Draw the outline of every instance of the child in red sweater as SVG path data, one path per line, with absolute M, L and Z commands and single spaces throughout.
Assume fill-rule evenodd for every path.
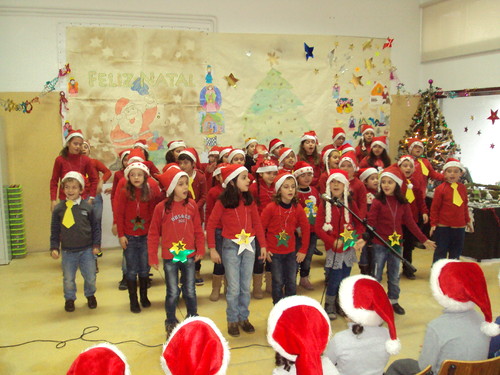
M 172 140 L 174 141 L 170 141 L 167 145 L 167 152 L 165 156 L 166 161 L 166 165 L 177 162 L 180 152 L 186 149 L 186 145 L 184 141 L 182 140 Z
M 149 158 L 148 148 L 146 140 L 142 139 L 140 139 L 134 143 L 133 147 L 134 149 L 138 148 L 142 150 L 145 156 L 144 163 L 148 168 L 150 172 L 150 176 L 155 179 L 160 173 L 158 169 L 155 165 Z
M 445 181 L 443 174 L 435 171 L 430 161 L 426 158 L 424 154 L 425 150 L 424 143 L 420 139 L 416 138 L 412 138 L 408 140 L 408 153 L 416 159 L 415 168 L 415 175 L 422 178 L 425 188 L 427 188 L 428 180 L 429 179 L 440 181 Z
M 161 241 L 164 275 L 165 273 L 166 289 L 165 307 L 166 313 L 165 328 L 168 337 L 178 323 L 175 313 L 180 295 L 179 282 L 179 271 L 181 275 L 180 281 L 182 293 L 187 309 L 187 317 L 197 316 L 197 304 L 195 284 L 195 262 L 201 259 L 205 252 L 205 241 L 198 208 L 194 200 L 189 198 L 189 178 L 187 173 L 173 167 L 157 177 L 165 189 L 167 198 L 161 202 L 155 207 L 149 232 L 148 243 L 149 264 L 158 271 L 158 247 Z
M 276 177 L 274 181 L 276 195 L 274 201 L 268 204 L 261 214 L 262 225 L 265 232 L 268 246 L 267 261 L 271 263 L 273 305 L 285 297 L 296 295 L 296 283 L 297 263 L 301 263 L 306 256 L 310 233 L 309 224 L 302 207 L 297 200 L 296 181 L 293 175 L 282 170 Z M 295 250 L 295 231 L 300 228 L 302 238 L 302 245 L 296 254 Z
M 373 167 L 381 170 L 387 167 L 391 164 L 390 159 L 387 152 L 387 140 L 385 136 L 381 136 L 379 137 L 374 137 L 371 146 L 369 154 L 361 160 L 360 165 L 359 163 L 360 168 L 364 168 Z
M 245 140 L 245 144 L 244 148 L 245 154 L 245 162 L 244 164 L 250 174 L 252 171 L 252 167 L 257 164 L 254 158 L 255 151 L 258 144 L 258 143 L 257 139 L 250 137 Z
M 349 181 L 349 189 L 352 198 L 356 203 L 361 219 L 365 218 L 367 213 L 367 191 L 365 185 L 354 175 L 358 168 L 356 162 L 356 157 L 353 152 L 349 152 L 342 155 L 341 160 L 340 158 L 339 168 L 347 172 Z
M 320 239 L 324 242 L 326 252 L 325 271 L 327 287 L 325 301 L 325 310 L 331 320 L 336 319 L 337 310 L 336 305 L 338 304 L 337 299 L 338 291 L 342 280 L 350 275 L 353 264 L 357 262 L 356 250 L 360 250 L 366 242 L 358 236 L 364 231 L 363 225 L 355 220 L 347 210 L 343 208 L 326 201 L 325 204 L 321 204 L 316 218 L 315 231 Z M 341 200 L 356 214 L 360 216 L 355 201 L 349 201 L 349 184 L 348 175 L 345 171 L 337 169 L 331 169 L 328 177 L 326 194 L 330 197 Z
M 208 155 L 208 163 L 201 163 L 202 170 L 205 174 L 205 178 L 207 183 L 207 190 L 209 190 L 214 184 L 213 177 L 213 173 L 217 167 L 218 165 L 217 161 L 218 163 L 219 153 L 221 148 L 218 146 L 213 146 L 209 152 Z
M 118 190 L 115 205 L 115 217 L 120 245 L 124 250 L 124 255 L 126 259 L 127 269 L 126 277 L 130 303 L 130 310 L 138 314 L 141 310 L 137 297 L 137 275 L 139 279 L 140 301 L 143 308 L 151 305 L 147 295 L 147 286 L 149 273 L 147 244 L 148 232 L 154 208 L 161 198 L 158 183 L 150 177 L 148 168 L 142 162 L 133 162 L 126 167 L 124 174 L 127 182 L 123 189 Z
M 328 178 L 330 168 L 331 169 L 338 169 L 340 160 L 342 153 L 340 150 L 333 148 L 325 148 L 322 152 L 322 168 L 324 168 L 324 172 L 321 173 L 318 183 L 317 188 L 319 193 L 321 194 L 325 193 L 326 189 L 326 181 Z
M 317 242 L 317 237 L 314 228 L 320 199 L 319 194 L 315 187 L 311 185 L 313 178 L 313 167 L 306 162 L 300 161 L 295 165 L 293 174 L 297 181 L 298 187 L 298 200 L 303 209 L 309 222 L 310 234 L 309 244 L 307 244 L 307 252 L 304 261 L 299 264 L 300 272 L 300 280 L 299 285 L 306 290 L 314 290 L 314 288 L 310 282 L 309 277 L 312 257 L 316 248 Z M 296 252 L 302 247 L 303 242 L 303 238 L 296 233 Z
M 226 296 L 227 306 L 226 312 L 228 324 L 228 334 L 236 338 L 240 335 L 239 326 L 247 333 L 252 333 L 256 330 L 249 321 L 250 286 L 255 255 L 255 244 L 254 237 L 258 238 L 261 245 L 261 260 L 266 256 L 266 241 L 257 208 L 249 191 L 249 185 L 248 170 L 243 166 L 232 164 L 221 170 L 224 191 L 216 203 L 207 223 L 207 240 L 211 258 L 214 263 L 219 263 L 223 262 L 228 283 Z M 215 248 L 215 230 L 220 221 L 222 225 L 222 256 L 219 255 Z
M 396 251 L 401 252 L 402 236 L 403 232 L 402 225 L 406 225 L 411 232 L 429 249 L 433 250 L 435 247 L 435 243 L 427 238 L 419 229 L 413 218 L 410 207 L 401 191 L 404 177 L 400 170 L 396 165 L 385 169 L 380 176 L 380 192 L 376 197 L 368 213 L 368 224 L 376 228 L 377 233 L 389 243 Z M 379 283 L 382 279 L 383 271 L 387 262 L 388 291 L 388 295 L 395 313 L 401 315 L 405 315 L 405 310 L 399 305 L 398 301 L 400 293 L 399 282 L 400 259 L 381 243 L 377 238 L 373 238 L 373 266 L 372 273 Z
M 375 134 L 373 126 L 364 123 L 361 127 L 362 138 L 359 141 L 358 146 L 356 146 L 355 150 L 357 158 L 357 162 L 360 163 L 362 159 L 369 155 L 372 141 L 375 136 Z
M 280 139 L 276 138 L 270 141 L 269 146 L 270 159 L 277 165 L 279 165 L 279 154 L 280 150 L 284 147 L 284 144 Z
M 332 130 L 332 144 L 333 148 L 340 149 L 341 145 L 342 146 L 346 139 L 346 134 L 343 128 L 341 127 L 334 127 Z
M 464 184 L 460 183 L 459 180 L 465 170 L 463 164 L 456 159 L 449 158 L 443 167 L 445 182 L 440 185 L 435 189 L 431 210 L 430 220 L 431 228 L 430 235 L 434 235 L 437 245 L 433 259 L 433 263 L 440 259 L 450 258 L 451 259 L 459 259 L 463 249 L 464 244 L 465 228 L 472 232 L 472 227 L 469 216 L 467 190 Z
M 312 186 L 316 187 L 318 183 L 321 172 L 321 157 L 318 151 L 319 142 L 315 131 L 310 131 L 303 134 L 300 140 L 301 141 L 299 151 L 297 157 L 298 161 L 303 161 L 307 163 L 312 167 L 314 171 L 313 175 L 313 179 L 311 183 Z

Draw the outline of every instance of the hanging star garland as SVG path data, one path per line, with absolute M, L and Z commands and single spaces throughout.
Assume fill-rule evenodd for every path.
M 247 233 L 243 228 L 240 233 L 235 235 L 236 238 L 231 240 L 240 246 L 238 251 L 238 255 L 240 255 L 244 250 L 248 250 L 253 253 L 254 251 L 253 247 L 251 245 L 252 242 L 255 237 L 250 235 L 252 233 Z
M 269 52 L 267 53 L 268 57 L 267 59 L 270 64 L 271 68 L 272 67 L 279 64 L 279 56 L 276 55 L 276 52 Z
M 172 261 L 175 263 L 177 262 L 186 263 L 187 261 L 187 257 L 194 252 L 196 251 L 194 250 L 190 250 L 186 249 L 186 243 L 184 243 L 181 239 L 180 241 L 172 243 L 172 247 L 169 250 L 174 256 Z
M 386 42 L 383 44 L 383 48 L 382 49 L 388 48 L 392 48 L 392 44 L 394 40 L 395 39 L 391 38 L 388 37 Z
M 490 109 L 491 114 L 487 119 L 492 121 L 492 125 L 494 125 L 495 121 L 498 120 L 499 120 L 499 118 L 497 114 L 498 112 L 498 110 L 494 111 Z
M 309 47 L 304 41 L 304 47 L 306 60 L 307 62 L 309 58 L 314 58 L 313 52 L 314 48 L 315 47 Z
M 224 76 L 224 77 L 228 84 L 228 86 L 232 87 L 236 87 L 239 80 L 239 79 L 236 78 L 233 73 L 230 73 L 228 76 Z
M 145 229 L 144 224 L 145 224 L 145 220 L 138 216 L 134 219 L 130 220 L 131 223 L 134 224 L 133 231 L 139 230 L 143 230 Z
M 342 237 L 344 242 L 343 247 L 343 251 L 345 251 L 354 246 L 357 240 L 358 240 L 358 236 L 355 230 L 351 230 L 350 231 L 348 227 L 345 227 L 344 232 L 339 235 Z
M 361 81 L 362 76 L 357 76 L 354 74 L 352 74 L 352 79 L 350 81 L 356 88 L 359 84 L 359 86 L 363 86 L 362 82 Z
M 275 238 L 279 239 L 278 240 L 277 246 L 284 245 L 282 246 L 288 247 L 288 243 L 290 238 L 290 235 L 284 230 L 277 235 L 275 235 Z

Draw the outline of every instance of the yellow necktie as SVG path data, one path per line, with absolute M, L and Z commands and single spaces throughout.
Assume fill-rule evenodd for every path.
M 408 186 L 407 185 L 406 197 L 407 201 L 411 204 L 415 199 L 415 196 L 413 190 L 409 188 L 410 184 L 412 184 L 410 180 L 407 180 Z
M 428 176 L 429 172 L 428 168 L 427 168 L 422 159 L 418 159 L 419 162 L 421 166 L 422 174 L 426 176 Z
M 72 208 L 74 204 L 75 203 L 71 200 L 67 200 L 66 203 L 66 207 L 67 207 L 63 217 L 62 224 L 67 228 L 68 228 L 72 227 L 75 223 L 74 217 L 72 212 Z
M 453 183 L 452 182 L 451 187 L 453 190 L 453 204 L 454 204 L 459 207 L 463 204 L 463 201 L 458 191 L 458 185 L 457 183 Z
M 191 194 L 193 200 L 197 199 L 196 198 L 194 190 L 192 184 L 193 184 L 193 180 L 190 176 L 189 181 L 189 185 L 188 190 Z

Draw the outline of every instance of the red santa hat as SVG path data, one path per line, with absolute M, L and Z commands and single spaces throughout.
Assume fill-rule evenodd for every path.
M 85 180 L 84 176 L 80 173 L 75 171 L 70 171 L 65 174 L 62 179 L 61 182 L 63 184 L 66 179 L 71 178 L 76 179 L 80 184 L 82 189 L 86 188 L 85 187 Z
M 342 127 L 334 127 L 332 130 L 332 143 L 336 143 L 335 142 L 340 136 L 344 136 L 345 139 L 346 135 L 346 134 Z
M 244 148 L 246 148 L 253 143 L 258 143 L 257 139 L 253 138 L 254 137 L 250 137 L 245 140 L 245 144 Z
M 233 146 L 227 146 L 225 147 L 221 147 L 219 154 L 219 160 L 222 160 L 223 156 L 231 152 L 233 148 L 231 147 Z
M 382 285 L 374 277 L 363 275 L 356 275 L 345 278 L 342 282 L 339 289 L 339 301 L 342 308 L 346 314 L 353 322 L 366 326 L 370 326 L 377 327 L 386 322 L 389 330 L 390 340 L 386 341 L 385 346 L 387 352 L 392 355 L 398 354 L 401 348 L 400 340 L 398 339 L 395 325 L 393 308 Z
M 351 144 L 347 143 L 338 148 L 338 150 L 340 150 L 342 154 L 345 154 L 349 152 L 355 152 L 355 149 Z
M 75 137 L 80 137 L 83 141 L 84 137 L 83 134 L 81 130 L 71 130 L 67 135 L 65 138 L 65 145 L 67 145 L 70 140 Z
M 276 164 L 272 161 L 263 157 L 261 157 L 258 161 L 256 165 L 257 166 L 256 173 L 273 172 L 277 172 L 278 168 Z
M 446 162 L 443 167 L 443 173 L 447 168 L 451 167 L 455 167 L 459 168 L 463 172 L 465 171 L 465 167 L 464 166 L 458 159 L 452 158 L 448 158 Z
M 297 182 L 294 176 L 290 173 L 284 170 L 281 170 L 276 176 L 274 179 L 274 184 L 275 192 L 277 193 L 286 179 L 291 178 L 295 181 L 296 186 L 297 186 Z
M 122 112 L 125 106 L 130 103 L 129 99 L 125 98 L 121 98 L 116 102 L 115 107 L 115 113 L 116 115 L 120 115 Z
M 413 156 L 409 155 L 402 155 L 398 160 L 397 165 L 400 166 L 405 161 L 409 161 L 414 167 L 415 163 L 415 160 Z
M 359 179 L 363 182 L 369 177 L 373 174 L 378 174 L 378 170 L 376 168 L 370 167 L 368 168 L 364 168 L 359 170 Z
M 269 152 L 271 153 L 278 147 L 284 145 L 284 143 L 279 139 L 275 138 L 271 140 L 269 144 Z
M 226 374 L 230 358 L 229 346 L 225 338 L 212 320 L 204 317 L 190 317 L 185 320 L 174 329 L 168 340 L 164 345 L 160 359 L 162 367 L 166 375 L 222 375 Z
M 136 162 L 144 162 L 146 158 L 145 157 L 144 151 L 140 148 L 136 148 L 131 150 L 130 150 L 128 163 Z
M 75 359 L 68 371 L 66 375 L 130 375 L 130 370 L 124 355 L 116 346 L 108 343 L 102 343 L 86 349 Z
M 380 177 L 380 181 L 383 177 L 388 177 L 395 181 L 398 186 L 402 187 L 403 182 L 405 179 L 400 169 L 395 165 L 391 165 L 383 170 L 379 177 Z
M 323 164 L 325 165 L 327 173 L 329 169 L 329 164 L 328 160 L 330 156 L 331 153 L 335 151 L 335 152 L 339 152 L 340 155 L 341 153 L 341 151 L 335 148 L 331 145 L 327 145 L 322 151 L 322 156 Z
M 486 281 L 483 272 L 477 263 L 446 259 L 441 259 L 434 263 L 431 269 L 430 282 L 432 293 L 437 302 L 448 311 L 457 312 L 461 312 L 474 309 L 474 305 L 478 306 L 484 315 L 485 319 L 481 326 L 481 331 L 485 334 L 492 337 L 496 336 L 500 334 L 500 326 L 493 321 L 490 299 L 488 293 Z
M 186 145 L 184 141 L 182 140 L 172 140 L 174 141 L 170 141 L 167 145 L 168 151 L 171 151 L 176 149 L 177 148 L 182 147 L 186 148 Z
M 304 161 L 298 161 L 294 166 L 293 176 L 296 178 L 303 174 L 308 173 L 314 173 L 314 170 L 312 166 L 308 163 Z
M 209 156 L 213 155 L 218 157 L 221 149 L 221 147 L 217 146 L 213 146 L 208 153 Z
M 232 149 L 228 156 L 228 162 L 231 163 L 234 157 L 239 154 L 243 156 L 245 156 L 245 152 L 241 149 Z
M 387 137 L 385 136 L 380 136 L 378 137 L 374 137 L 372 140 L 371 144 L 371 148 L 372 148 L 376 145 L 378 145 L 382 147 L 383 149 L 387 150 Z
M 330 169 L 328 172 L 328 177 L 326 183 L 326 195 L 330 197 L 331 195 L 330 183 L 335 180 L 344 184 L 343 200 L 344 205 L 348 207 L 349 185 L 348 173 L 346 171 L 339 169 Z M 332 230 L 333 228 L 331 224 L 331 204 L 328 200 L 325 203 L 325 222 L 323 226 L 323 230 L 326 231 Z M 344 208 L 344 216 L 345 222 L 347 225 L 350 221 L 349 212 Z
M 230 181 L 237 177 L 240 174 L 244 172 L 248 172 L 248 171 L 244 166 L 237 164 L 229 164 L 229 165 L 221 170 L 221 175 L 223 180 L 222 185 L 223 188 L 226 188 Z
M 214 177 L 221 174 L 222 170 L 223 169 L 230 165 L 229 163 L 219 163 L 216 168 L 212 174 L 213 178 Z
M 323 374 L 322 362 L 321 357 L 329 341 L 331 333 L 331 328 L 329 319 L 321 305 L 314 299 L 304 296 L 291 296 L 282 299 L 272 308 L 268 320 L 267 340 L 272 347 L 282 356 L 291 361 L 295 362 L 296 371 L 297 375 L 318 375 Z
M 129 149 L 127 149 L 122 151 L 119 154 L 120 161 L 121 161 L 123 165 L 123 161 L 126 156 L 130 155 L 131 150 Z
M 357 163 L 357 158 L 355 153 L 353 152 L 349 152 L 342 155 L 340 159 L 339 164 L 340 165 L 345 162 L 349 162 L 353 167 L 355 172 L 358 168 Z
M 269 152 L 266 146 L 261 144 L 259 144 L 255 147 L 254 152 L 253 159 L 256 160 L 260 157 L 259 156 L 267 157 L 269 154 Z
M 292 154 L 293 150 L 291 148 L 283 147 L 279 152 L 279 156 L 278 161 L 280 165 L 282 165 L 284 161 L 284 159 L 288 157 L 291 152 Z
M 183 171 L 179 168 L 174 167 L 170 167 L 165 170 L 165 172 L 157 176 L 157 178 L 160 183 L 164 188 L 166 192 L 166 196 L 169 197 L 173 192 L 180 178 L 184 176 L 188 177 L 187 173 Z
M 197 152 L 196 149 L 192 148 L 186 148 L 179 153 L 179 158 L 181 155 L 185 155 L 189 157 L 195 164 L 195 168 L 197 169 L 201 169 L 200 160 Z
M 320 145 L 319 142 L 317 135 L 315 131 L 310 131 L 306 132 L 301 136 L 300 141 L 301 143 L 305 141 L 306 140 L 311 140 L 315 141 L 318 146 Z
M 142 139 L 140 139 L 136 141 L 133 146 L 135 148 L 139 147 L 147 151 L 148 149 L 147 143 L 146 140 Z
M 361 134 L 363 135 L 368 132 L 373 132 L 371 133 L 375 134 L 374 127 L 368 124 L 363 124 L 361 127 Z
M 128 181 L 129 179 L 129 173 L 134 169 L 139 169 L 145 172 L 147 176 L 149 176 L 150 172 L 148 167 L 142 162 L 131 162 L 133 163 L 128 164 L 124 171 L 124 176 Z
M 411 154 L 411 150 L 416 146 L 421 146 L 419 147 L 425 148 L 424 144 L 420 139 L 416 138 L 410 138 L 408 141 L 408 153 L 409 151 Z

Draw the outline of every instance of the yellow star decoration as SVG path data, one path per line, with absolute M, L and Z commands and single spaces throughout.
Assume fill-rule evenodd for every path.
M 368 71 L 370 71 L 375 68 L 375 65 L 373 63 L 373 58 L 368 58 L 370 59 L 365 59 L 365 66 Z
M 174 253 L 177 254 L 181 251 L 186 250 L 186 244 L 181 240 L 178 242 L 174 242 L 173 241 L 172 246 L 169 250 Z
M 369 40 L 364 43 L 363 44 L 362 49 L 363 47 L 363 51 L 367 49 L 371 49 L 372 47 L 372 45 L 373 39 L 371 39 Z
M 343 230 L 345 231 L 339 235 L 342 237 L 343 237 L 344 241 L 345 242 L 349 240 L 350 239 L 354 239 L 353 235 L 352 235 L 354 231 L 353 230 L 349 230 L 347 227 Z
M 279 56 L 276 55 L 276 52 L 271 52 L 273 53 L 268 52 L 267 54 L 268 56 L 267 60 L 268 60 L 271 66 L 272 67 L 279 64 Z
M 314 74 L 318 75 L 317 74 L 319 73 L 319 69 L 314 69 Z
M 351 79 L 350 82 L 351 83 L 356 87 L 359 85 L 359 86 L 363 86 L 363 85 L 361 81 L 362 76 L 357 76 L 353 74 Z
M 232 239 L 232 241 L 239 245 L 240 245 L 238 253 L 238 255 L 242 253 L 245 249 L 254 252 L 254 250 L 251 244 L 255 236 L 251 236 L 251 233 L 247 233 L 243 228 L 240 233 L 235 235 L 236 239 Z
M 239 80 L 233 74 L 231 72 L 229 76 L 224 76 L 224 77 L 228 83 L 228 85 L 232 87 L 236 87 L 237 83 Z
M 394 233 L 387 238 L 391 241 L 391 246 L 400 245 L 400 241 L 401 235 L 399 235 L 395 230 Z

